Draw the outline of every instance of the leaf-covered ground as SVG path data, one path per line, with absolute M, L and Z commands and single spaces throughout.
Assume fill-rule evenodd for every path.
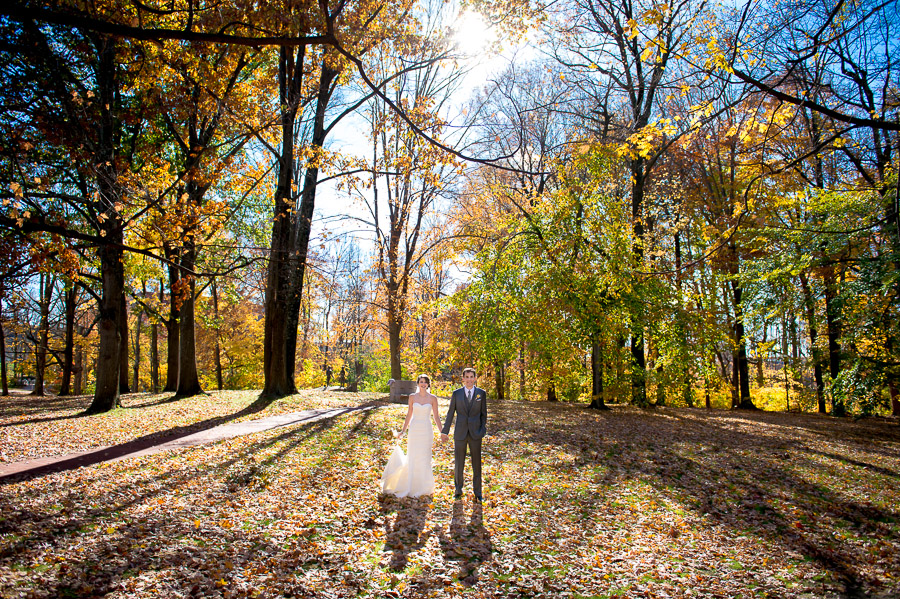
M 897 424 L 881 421 L 836 421 L 820 416 L 668 409 L 645 411 L 623 406 L 602 414 L 569 404 L 493 402 L 485 445 L 485 506 L 453 501 L 450 444 L 435 447 L 436 494 L 431 498 L 399 499 L 378 495 L 378 479 L 391 447 L 390 429 L 400 427 L 405 407 L 391 405 L 334 419 L 258 433 L 214 444 L 48 475 L 16 483 L 0 482 L 0 596 L 47 597 L 454 597 L 613 597 L 892 597 L 900 593 L 900 434 Z M 40 454 L 42 443 L 62 452 L 73 448 L 65 437 L 75 431 L 83 443 L 109 444 L 108 433 L 127 440 L 129 431 L 96 417 L 68 419 L 58 406 L 17 417 L 27 421 L 63 414 L 63 420 L 45 421 L 44 438 L 17 445 L 15 456 Z M 134 412 L 152 411 L 155 425 L 128 414 L 139 429 L 132 437 L 211 418 L 178 403 L 148 397 Z M 259 415 L 317 407 L 336 401 L 363 403 L 369 399 L 308 393 L 265 408 Z M 214 417 L 242 412 L 254 399 L 251 394 L 231 393 Z M 7 416 L 2 430 L 32 427 L 38 422 L 10 424 Z
M 258 392 L 238 391 L 223 391 L 176 400 L 170 395 L 134 394 L 123 396 L 122 408 L 87 418 L 79 416 L 90 406 L 91 398 L 87 396 L 67 397 L 35 397 L 19 395 L 0 399 L 0 462 L 16 462 L 38 457 L 63 455 L 103 446 L 114 445 L 142 438 L 150 440 L 175 434 L 185 434 L 223 424 L 250 420 L 311 408 L 330 408 L 355 406 L 363 402 L 386 398 L 385 394 L 375 393 L 350 394 L 334 391 L 324 392 L 320 390 L 303 390 L 296 395 L 273 402 L 257 402 Z

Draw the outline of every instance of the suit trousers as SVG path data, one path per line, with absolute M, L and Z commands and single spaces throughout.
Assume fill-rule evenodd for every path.
M 482 475 L 481 468 L 482 464 L 481 453 L 482 439 L 473 438 L 470 434 L 463 439 L 458 439 L 454 438 L 455 462 L 455 493 L 462 493 L 465 480 L 464 470 L 467 448 L 471 458 L 473 474 L 473 491 L 476 497 L 482 498 Z

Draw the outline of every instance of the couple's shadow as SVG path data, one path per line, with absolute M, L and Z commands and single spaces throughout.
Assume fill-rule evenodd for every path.
M 383 495 L 380 499 L 381 512 L 385 515 L 384 525 L 386 533 L 384 549 L 391 552 L 391 559 L 388 567 L 394 571 L 403 571 L 408 564 L 410 554 L 419 550 L 426 545 L 430 536 L 435 533 L 434 527 L 426 531 L 427 516 L 432 500 L 430 495 L 414 498 L 409 497 L 399 498 L 392 495 Z M 391 520 L 389 516 L 390 512 L 396 512 L 396 516 Z
M 445 563 L 456 562 L 459 569 L 456 576 L 463 584 L 470 586 L 478 580 L 479 573 L 478 568 L 482 564 L 491 560 L 493 551 L 490 535 L 483 525 L 483 508 L 481 503 L 475 503 L 472 507 L 471 515 L 467 523 L 463 501 L 454 501 L 448 533 L 440 532 L 439 539 Z
M 392 571 L 402 571 L 408 566 L 410 554 L 424 548 L 431 536 L 437 537 L 446 564 L 456 563 L 458 568 L 455 577 L 466 585 L 473 585 L 478 579 L 480 565 L 491 559 L 493 550 L 490 536 L 483 524 L 483 509 L 481 504 L 474 504 L 470 517 L 466 518 L 464 501 L 454 501 L 451 520 L 446 532 L 439 524 L 434 524 L 426 530 L 429 511 L 432 505 L 432 496 L 416 498 L 399 498 L 384 495 L 381 499 L 381 510 L 386 515 L 396 510 L 396 517 L 392 520 L 387 516 L 384 522 L 386 533 L 385 550 L 392 552 L 389 567 Z

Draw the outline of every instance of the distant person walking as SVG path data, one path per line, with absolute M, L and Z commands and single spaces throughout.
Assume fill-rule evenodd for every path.
M 333 374 L 333 369 L 327 362 L 324 364 L 324 368 L 326 376 L 326 382 L 325 386 L 323 390 L 327 389 L 330 385 Z

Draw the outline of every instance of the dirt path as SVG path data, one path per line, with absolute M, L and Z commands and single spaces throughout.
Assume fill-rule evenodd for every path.
M 118 445 L 95 448 L 91 450 L 64 455 L 40 458 L 19 462 L 0 464 L 0 484 L 31 478 L 54 472 L 79 468 L 85 466 L 154 454 L 160 452 L 213 443 L 223 440 L 267 430 L 304 423 L 333 418 L 356 411 L 375 409 L 380 406 L 368 404 L 360 406 L 325 409 L 313 409 L 272 416 L 254 420 L 220 425 L 188 434 L 150 439 L 139 439 Z

